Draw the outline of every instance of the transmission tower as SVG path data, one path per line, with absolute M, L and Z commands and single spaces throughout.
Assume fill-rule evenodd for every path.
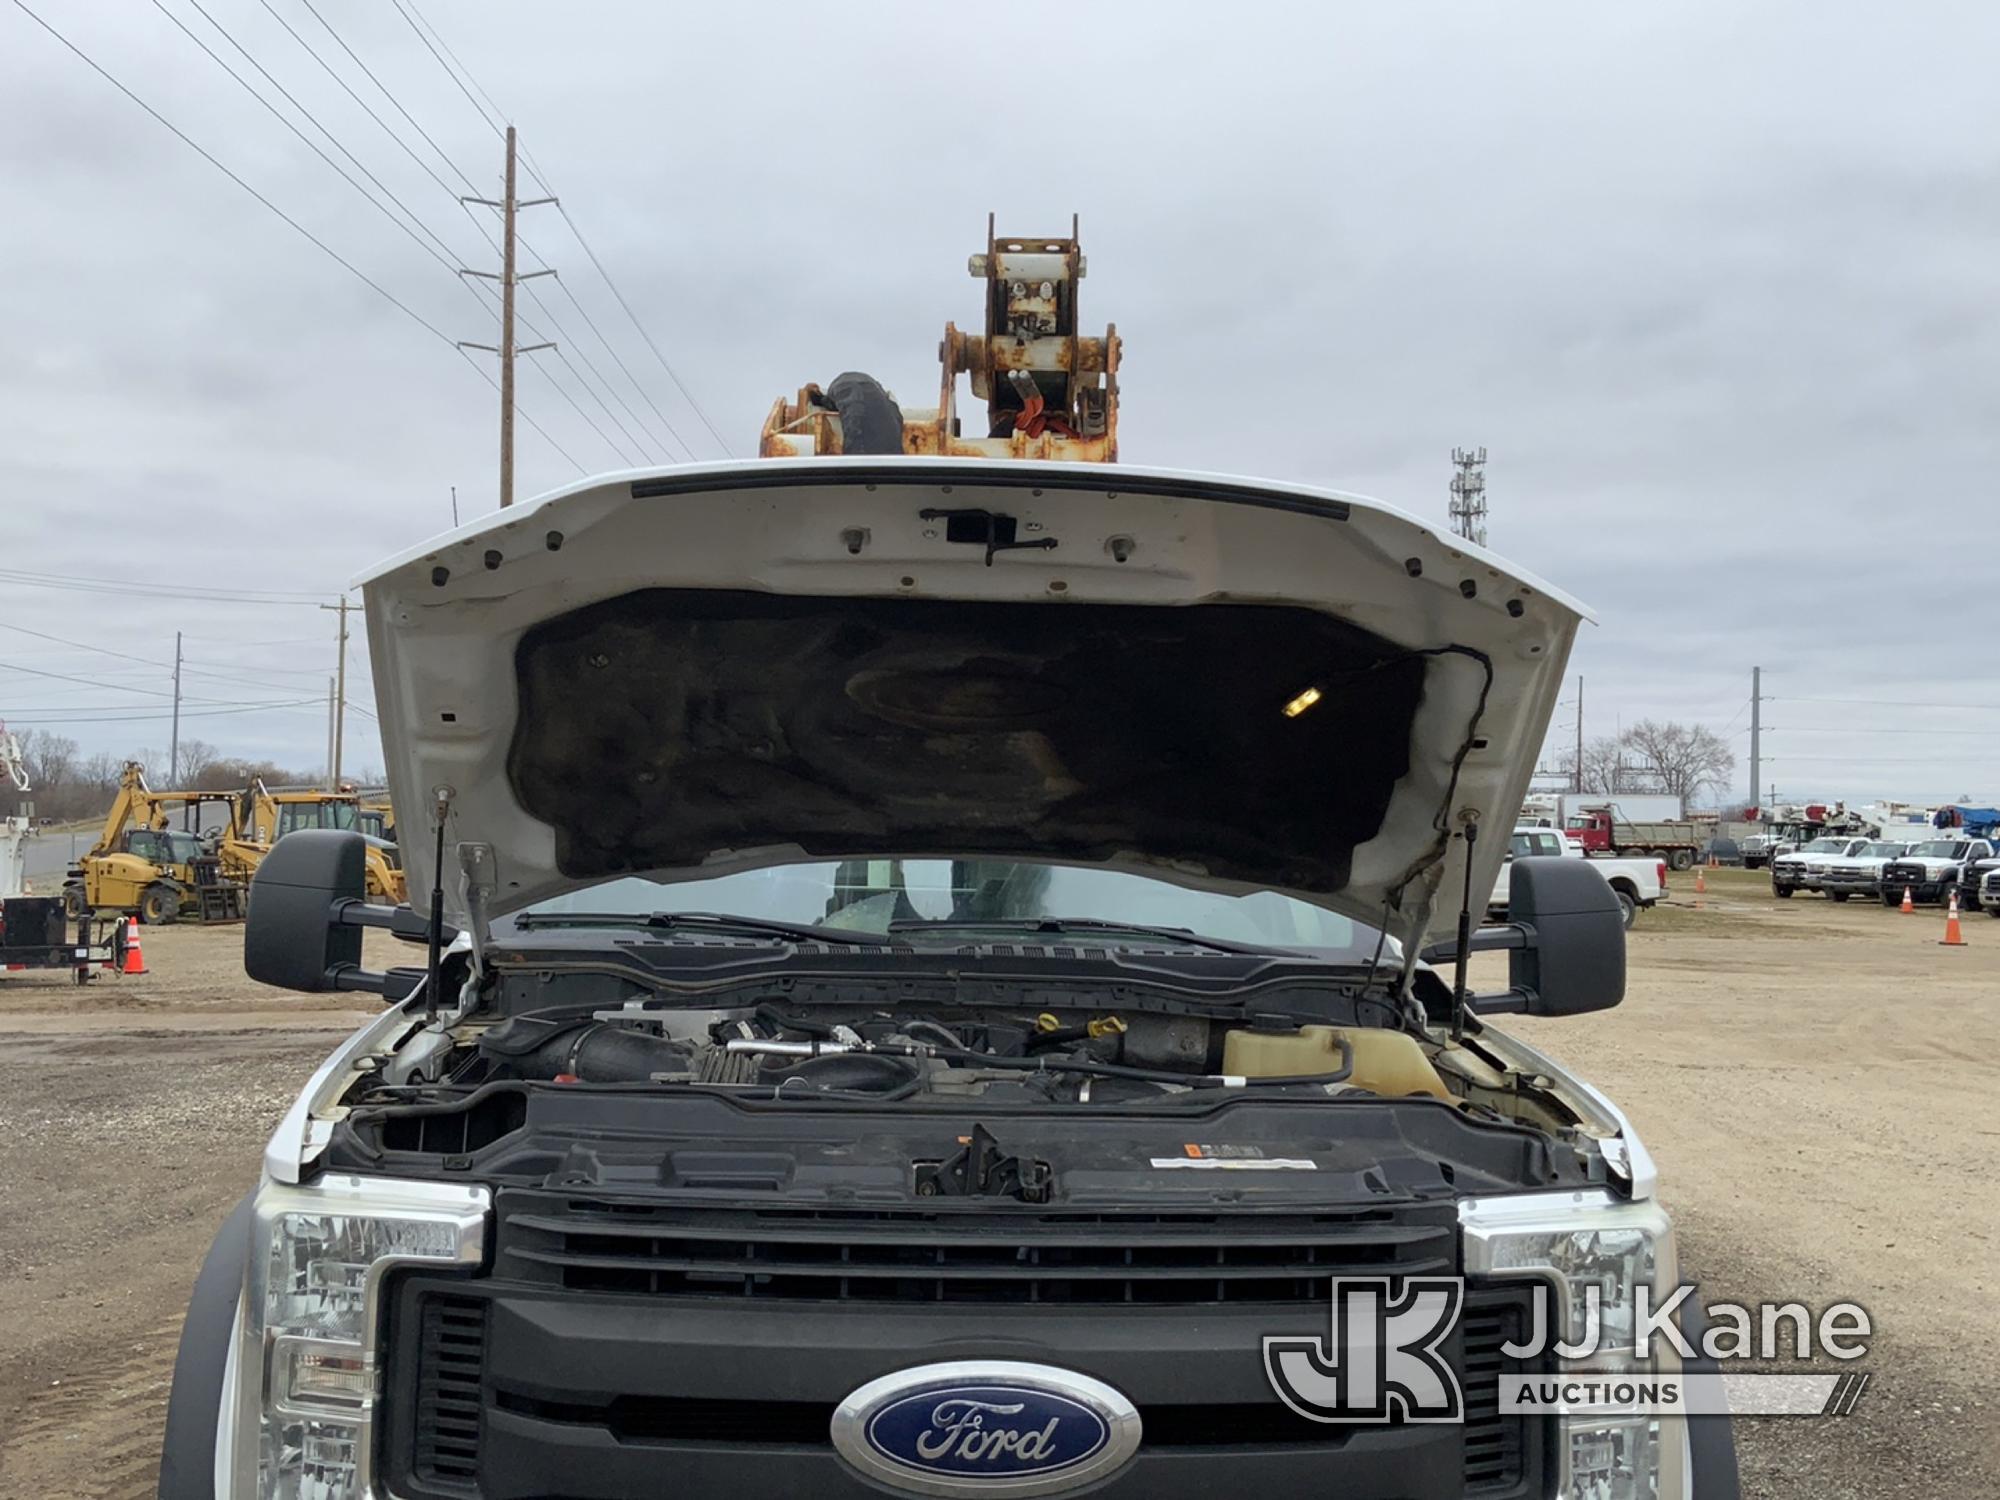
M 1487 507 L 1483 469 L 1488 456 L 1485 447 L 1474 450 L 1453 448 L 1452 460 L 1457 470 L 1450 483 L 1451 500 L 1449 510 L 1453 531 L 1463 538 L 1483 546 L 1487 539 L 1486 525 Z

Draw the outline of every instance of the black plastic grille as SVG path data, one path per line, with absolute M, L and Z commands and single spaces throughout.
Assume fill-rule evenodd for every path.
M 1011 1215 L 1000 1218 L 898 1213 L 726 1212 L 569 1199 L 557 1194 L 503 1193 L 494 1274 L 568 1290 L 652 1297 L 799 1299 L 846 1303 L 1203 1304 L 1321 1301 L 1334 1274 L 1450 1274 L 1455 1268 L 1455 1234 L 1449 1222 L 1403 1223 L 1386 1211 L 1306 1215 Z
M 1504 1357 L 1500 1345 L 1520 1339 L 1528 1327 L 1527 1293 L 1517 1290 L 1475 1289 L 1470 1292 L 1462 1320 L 1463 1350 L 1460 1371 L 1465 1408 L 1465 1479 L 1468 1494 L 1512 1494 L 1522 1486 L 1529 1466 L 1530 1418 L 1518 1413 L 1501 1413 L 1498 1408 L 1498 1383 L 1501 1375 L 1526 1370 L 1525 1362 Z
M 555 1400 L 502 1387 L 486 1393 L 495 1408 L 545 1422 L 607 1434 L 618 1442 L 827 1447 L 831 1402 L 618 1396 L 596 1402 Z M 1463 1353 L 1460 1368 L 1466 1412 L 1464 1431 L 1464 1494 L 1487 1500 L 1512 1500 L 1530 1493 L 1547 1460 L 1545 1425 L 1528 1417 L 1498 1412 L 1498 1379 L 1527 1367 L 1500 1354 L 1500 1345 L 1525 1332 L 1529 1310 L 1523 1289 L 1472 1287 L 1462 1323 Z M 422 1332 L 414 1470 L 426 1493 L 475 1494 L 485 1327 L 484 1304 L 475 1299 L 426 1293 L 421 1302 Z M 1304 1421 L 1273 1399 L 1266 1402 L 1141 1406 L 1146 1449 L 1187 1451 L 1233 1447 L 1341 1449 L 1353 1429 Z
M 488 1303 L 481 1299 L 436 1295 L 424 1298 L 419 1322 L 420 1358 L 414 1428 L 415 1435 L 414 1472 L 429 1488 L 476 1493 L 482 1402 L 482 1383 Z

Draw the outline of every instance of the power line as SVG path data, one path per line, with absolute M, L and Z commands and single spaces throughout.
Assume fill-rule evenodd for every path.
M 15 6 L 92 70 L 218 170 L 331 259 L 443 343 L 455 347 L 454 341 L 288 214 L 167 119 L 28 6 L 24 0 L 12 0 Z
M 1907 700 L 1885 700 L 1825 697 L 1772 697 L 1767 695 L 1767 701 L 1780 702 L 1794 702 L 1881 707 L 1967 710 L 1986 712 L 2000 711 L 2000 704 L 1965 702 L 1922 702 Z
M 395 144 L 453 200 L 457 201 L 459 191 L 443 179 L 431 165 L 349 85 L 347 81 L 320 53 L 268 0 L 259 0 L 263 7 L 349 97 L 360 108 L 384 131 Z M 446 165 L 457 171 L 456 166 L 446 157 Z
M 55 682 L 77 682 L 88 688 L 107 688 L 112 692 L 137 692 L 149 698 L 173 698 L 171 692 L 161 692 L 156 688 L 135 688 L 123 682 L 101 682 L 96 678 L 79 678 L 64 672 L 51 672 L 39 666 L 23 666 L 18 662 L 0 662 L 0 669 L 9 672 L 24 672 L 33 678 L 49 678 Z
M 218 592 L 192 585 L 171 585 L 140 581 L 33 572 L 0 567 L 0 581 L 58 588 L 75 588 L 90 592 L 184 599 L 196 602 L 224 602 L 269 605 L 294 605 L 321 601 L 331 590 L 316 594 L 307 591 L 267 590 Z
M 1765 757 L 1774 764 L 1800 764 L 1804 763 L 1869 765 L 1874 764 L 1909 765 L 1969 765 L 1970 761 L 1961 757 L 1939 756 L 1892 756 L 1870 757 L 1826 756 L 1784 756 Z
M 138 664 L 163 671 L 173 671 L 173 664 L 66 638 L 1 621 L 0 628 L 70 648 Z M 253 679 L 216 672 L 184 663 L 181 670 L 188 675 L 240 685 L 257 685 Z M 96 685 L 123 691 L 135 691 L 124 684 L 99 681 Z M 223 701 L 188 697 L 184 701 L 198 703 Z M 267 669 L 275 673 L 285 673 L 288 669 Z
M 385 185 L 340 142 L 338 138 L 290 94 L 277 79 L 252 56 L 233 35 L 202 8 L 198 0 L 189 0 L 189 2 L 233 47 L 289 101 L 339 150 L 362 172 L 426 235 L 435 243 L 436 248 L 424 242 L 410 226 L 397 219 L 387 206 L 377 200 L 323 150 L 280 112 L 269 100 L 265 98 L 241 75 L 237 73 L 220 57 L 168 10 L 162 0 L 153 0 L 154 5 L 158 9 L 213 60 L 282 124 L 298 138 L 358 193 L 422 250 L 454 276 L 455 280 L 483 307 L 486 305 L 477 291 L 467 285 L 459 274 L 458 257 L 450 245 L 438 235 L 412 210 Z M 578 412 L 606 441 L 621 458 L 630 463 L 631 461 L 618 446 L 607 437 L 588 416 L 582 413 L 579 406 Z M 577 407 L 575 402 L 551 377 L 551 382 L 572 406 Z M 479 225 L 478 220 L 473 215 L 473 224 L 484 233 L 483 227 Z M 585 385 L 585 390 L 589 391 L 588 383 L 582 381 L 582 376 L 577 374 L 578 381 Z M 616 421 L 606 405 L 606 414 Z M 517 404 L 517 413 L 525 417 L 525 413 L 521 413 Z M 376 116 L 378 123 L 384 123 Z M 598 404 L 603 405 L 601 397 Z M 435 179 L 442 183 L 443 179 Z M 576 373 L 571 365 L 572 373 Z M 537 431 L 542 432 L 538 426 Z
M 639 334 L 688 404 L 726 456 L 734 456 L 729 444 L 721 435 L 646 329 L 565 206 L 557 203 L 559 213 Z M 530 161 L 530 168 L 546 189 L 546 182 Z
M 591 472 L 563 447 L 524 409 L 516 402 L 516 414 L 532 428 L 582 475 Z M 496 392 L 500 389 L 492 375 L 465 350 L 460 348 L 458 352 L 465 362 L 478 372 Z
M 304 7 L 373 84 L 450 169 L 459 176 L 465 187 L 476 195 L 478 191 L 476 184 L 466 175 L 345 41 L 330 25 L 309 0 L 300 0 Z M 270 0 L 261 0 L 267 10 L 271 9 Z
M 171 670 L 171 663 L 147 658 L 67 639 L 55 635 L 6 622 L 0 622 L 0 629 L 9 630 L 53 643 L 163 669 Z
M 152 0 L 156 8 L 274 116 L 422 250 L 454 273 L 456 256 L 449 244 L 445 242 L 282 85 L 241 43 L 196 0 L 187 2 L 260 74 L 416 226 L 404 224 L 250 84 L 176 17 L 161 0 Z M 431 245 L 418 237 L 417 230 L 430 237 Z
M 314 60 L 383 131 L 387 134 L 449 195 L 491 247 L 499 248 L 484 224 L 441 177 L 424 162 L 402 137 L 400 133 L 367 104 L 312 45 L 274 9 L 269 0 L 260 0 L 264 7 L 284 28 Z M 445 164 L 467 187 L 476 189 L 472 179 L 456 162 L 429 134 L 395 95 L 364 62 L 359 55 L 317 10 L 306 0 L 306 7 L 326 32 L 383 96 L 422 138 Z M 544 375 L 550 383 L 606 443 L 621 460 L 629 465 L 632 461 L 620 447 L 586 414 L 575 400 L 552 375 L 545 371 Z M 534 422 L 516 401 L 515 412 L 577 468 L 581 472 L 588 471 L 556 443 L 539 424 Z M 564 363 L 576 377 L 587 393 L 604 411 L 606 416 L 623 431 L 624 429 L 608 406 L 570 362 L 565 358 Z M 533 299 L 543 310 L 559 333 L 567 334 L 553 314 L 540 299 L 531 292 Z M 480 297 L 480 291 L 467 285 L 468 293 L 484 307 L 485 303 Z M 450 247 L 426 226 L 425 231 L 449 252 Z M 446 268 L 459 276 L 459 267 L 454 263 L 446 261 Z M 413 219 L 418 218 L 407 206 L 396 200 Z M 537 338 L 547 338 L 540 330 L 534 330 Z M 599 373 L 599 379 L 610 389 L 609 382 Z M 586 353 L 583 357 L 587 366 L 591 363 Z M 636 441 L 627 433 L 627 441 Z M 157 6 L 162 0 L 153 0 Z M 460 275 L 461 285 L 466 284 Z
M 572 290 L 559 276 L 556 283 L 626 378 L 649 406 L 662 425 L 692 462 L 695 456 L 692 448 L 655 403 Z M 637 425 L 644 426 L 643 422 L 607 379 L 605 388 L 612 390 Z M 522 246 L 546 266 L 547 260 L 523 239 Z M 655 435 L 650 433 L 663 453 L 672 459 L 672 450 Z M 543 306 L 538 295 L 531 293 L 538 306 Z
M 314 698 L 233 707 L 182 709 L 181 719 L 231 716 L 252 713 L 293 710 L 307 707 L 323 709 L 323 700 Z M 17 720 L 25 727 L 38 727 L 54 724 L 122 724 L 166 722 L 173 717 L 170 713 L 109 717 L 49 715 L 32 720 Z
M 458 75 L 439 53 L 438 45 L 434 45 L 423 29 L 419 28 L 409 12 L 404 10 L 401 0 L 392 0 L 398 10 L 439 64 L 481 116 L 481 118 L 499 133 L 502 127 L 488 118 L 486 110 L 467 88 L 465 82 L 461 81 Z M 504 114 L 494 105 L 493 116 L 504 122 Z M 441 35 L 437 41 L 442 45 Z M 459 64 L 459 68 L 463 69 L 463 64 Z M 479 91 L 484 95 L 484 89 Z M 454 54 L 453 61 L 457 61 Z M 489 97 L 488 104 L 492 103 Z M 445 50 L 449 52 L 448 46 Z M 469 73 L 465 76 L 470 77 Z
M 496 120 L 505 121 L 505 114 L 452 50 L 434 25 L 424 18 L 420 27 L 414 0 L 406 6 L 404 0 L 391 0 L 441 67 L 465 96 L 488 127 L 504 134 Z M 727 456 L 731 449 L 644 326 L 565 206 L 557 202 L 558 211 L 612 294 L 691 409 Z M 591 322 L 592 329 L 663 424 L 692 459 L 693 451 L 644 388 L 631 374 L 601 331 Z M 522 161 L 545 194 L 556 196 L 545 175 L 529 153 L 523 150 Z M 589 322 L 589 317 L 571 291 L 565 286 L 565 293 Z M 467 87 L 468 82 L 485 99 L 485 108 Z M 546 259 L 523 242 L 523 246 L 546 265 Z
M 1767 726 L 1764 732 L 1782 734 L 1816 734 L 1915 736 L 1928 737 L 1939 735 L 1964 735 L 1991 738 L 1994 731 L 1987 728 L 1953 728 L 1947 727 L 1912 729 L 1898 728 L 1873 728 L 1850 726 L 1779 726 L 1775 728 Z

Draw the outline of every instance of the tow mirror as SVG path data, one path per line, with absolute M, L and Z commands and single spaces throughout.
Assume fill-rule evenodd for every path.
M 1508 924 L 1482 929 L 1473 935 L 1471 951 L 1509 951 L 1509 990 L 1501 994 L 1472 995 L 1467 1003 L 1479 1015 L 1519 1013 L 1543 1017 L 1569 1016 L 1611 1008 L 1623 1002 L 1626 984 L 1626 936 L 1621 905 L 1600 872 L 1587 860 L 1552 857 L 1514 860 L 1509 871 Z M 1424 951 L 1425 960 L 1435 963 L 1455 955 L 1455 944 L 1445 943 Z
M 366 901 L 366 838 L 353 830 L 304 829 L 278 839 L 261 861 L 252 880 L 244 948 L 246 973 L 256 981 L 299 992 L 364 991 L 402 998 L 423 978 L 423 970 L 372 971 L 361 967 L 363 928 L 386 928 L 400 938 L 422 940 L 428 927 L 406 907 L 371 906 Z
M 1622 1002 L 1626 985 L 1626 934 L 1621 905 L 1601 873 L 1588 860 L 1558 859 L 1516 861 L 1510 874 L 1509 918 L 1529 932 L 1532 941 L 1510 953 L 1510 997 L 1520 996 L 1526 1014 L 1547 1017 L 1574 1015 L 1611 1008 Z

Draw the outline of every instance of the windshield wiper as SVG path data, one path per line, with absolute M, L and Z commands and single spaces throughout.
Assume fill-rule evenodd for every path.
M 647 927 L 674 930 L 699 930 L 725 935 L 751 935 L 780 937 L 800 942 L 818 942 L 857 946 L 882 946 L 888 940 L 876 934 L 815 925 L 713 912 L 659 912 L 648 914 L 523 912 L 513 920 L 521 928 L 576 926 L 607 927 Z
M 1270 947 L 1242 944 L 1203 936 L 1187 929 L 1082 917 L 1035 917 L 1014 919 L 899 919 L 887 924 L 890 934 L 951 931 L 984 932 L 988 931 L 1062 934 L 1078 932 L 1139 937 L 1201 947 L 1215 952 L 1260 956 L 1286 951 Z

